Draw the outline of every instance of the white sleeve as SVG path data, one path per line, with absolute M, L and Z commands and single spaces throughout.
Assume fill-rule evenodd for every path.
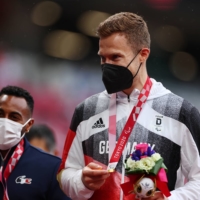
M 63 191 L 72 199 L 75 200 L 84 200 L 88 199 L 93 195 L 94 191 L 92 191 L 86 188 L 82 182 L 81 178 L 82 174 L 82 170 L 77 170 L 68 168 L 64 170 L 63 171 L 61 177 L 61 183 Z
M 84 159 L 84 155 L 82 147 L 82 144 L 80 136 L 80 126 L 79 126 L 76 133 L 68 153 L 65 163 L 65 168 L 62 170 L 60 180 L 61 185 L 62 189 L 71 199 L 76 200 L 84 200 L 88 199 L 93 195 L 94 191 L 87 189 L 82 182 L 81 178 L 82 176 L 82 170 L 85 165 Z
M 181 179 L 183 180 L 183 176 L 185 177 L 187 181 L 186 184 L 177 183 L 175 188 L 177 188 L 175 190 L 171 191 L 171 196 L 167 198 L 170 200 L 199 200 L 200 198 L 200 160 L 199 153 L 197 147 L 189 130 L 185 133 L 182 146 L 181 149 L 181 160 L 180 167 L 181 173 L 180 171 L 179 176 L 182 176 L 182 177 L 178 177 L 177 179 Z

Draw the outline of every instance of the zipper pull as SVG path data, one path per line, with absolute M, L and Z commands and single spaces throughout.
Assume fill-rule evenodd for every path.
M 128 101 L 130 104 L 130 96 L 128 94 Z

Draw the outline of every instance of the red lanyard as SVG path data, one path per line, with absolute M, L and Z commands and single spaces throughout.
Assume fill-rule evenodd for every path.
M 24 151 L 24 140 L 21 140 L 19 144 L 17 146 L 8 162 L 5 169 L 4 174 L 3 171 L 3 165 L 0 169 L 1 176 L 0 174 L 0 180 L 2 183 L 4 190 L 3 200 L 9 200 L 8 194 L 7 191 L 6 183 L 8 179 L 9 176 L 14 169 L 18 162 L 20 158 Z M 4 186 L 3 179 L 4 177 L 5 184 Z
M 149 77 L 148 77 L 142 90 L 139 95 L 138 100 L 136 106 L 134 106 L 128 119 L 115 147 L 116 148 L 113 148 L 113 144 L 115 144 L 116 140 L 113 136 L 115 134 L 116 136 L 116 105 L 115 108 L 112 102 L 111 104 L 110 102 L 109 113 L 109 152 L 111 151 L 113 152 L 111 158 L 110 156 L 110 161 L 108 165 L 108 169 L 109 171 L 113 171 L 116 167 L 119 160 L 122 154 L 124 148 L 126 144 L 134 126 L 141 111 L 143 106 L 145 103 L 149 95 L 152 84 L 152 83 Z M 116 104 L 116 95 L 117 94 L 113 94 L 113 97 L 111 94 L 111 100 L 113 103 L 114 96 L 115 95 L 115 106 Z

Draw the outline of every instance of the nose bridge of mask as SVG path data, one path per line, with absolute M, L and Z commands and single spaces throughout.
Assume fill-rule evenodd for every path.
M 23 125 L 19 123 L 6 118 L 0 118 L 0 122 L 1 126 L 3 124 L 11 124 L 15 126 L 21 126 L 22 129 Z
M 16 128 L 17 126 L 19 131 L 20 130 L 21 131 L 23 127 L 25 127 L 31 119 L 31 118 L 24 123 L 26 124 L 21 124 L 19 123 L 6 118 L 0 118 L 0 126 L 2 126 L 2 124 L 6 124 L 4 125 L 8 124 L 11 124 L 15 126 Z M 8 128 L 10 127 L 11 128 L 9 125 L 5 126 Z
M 6 136 L 4 137 L 10 137 L 12 138 L 14 136 L 18 138 L 20 138 L 21 134 L 20 135 L 23 126 L 22 124 L 15 122 L 6 118 L 0 118 L 0 133 L 2 134 L 2 138 L 3 136 L 6 132 Z
M 137 53 L 129 63 L 126 68 L 128 68 L 130 65 L 134 60 L 140 52 L 142 50 L 140 49 Z

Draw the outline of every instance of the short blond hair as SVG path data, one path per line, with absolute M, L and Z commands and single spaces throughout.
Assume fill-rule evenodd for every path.
M 101 38 L 104 38 L 118 32 L 124 34 L 127 39 L 128 42 L 131 46 L 135 52 L 143 48 L 150 48 L 150 44 L 151 40 L 150 41 L 150 36 L 146 22 L 144 21 L 142 17 L 136 14 L 128 12 L 121 12 L 111 16 L 104 21 L 100 23 L 97 29 L 97 36 Z

